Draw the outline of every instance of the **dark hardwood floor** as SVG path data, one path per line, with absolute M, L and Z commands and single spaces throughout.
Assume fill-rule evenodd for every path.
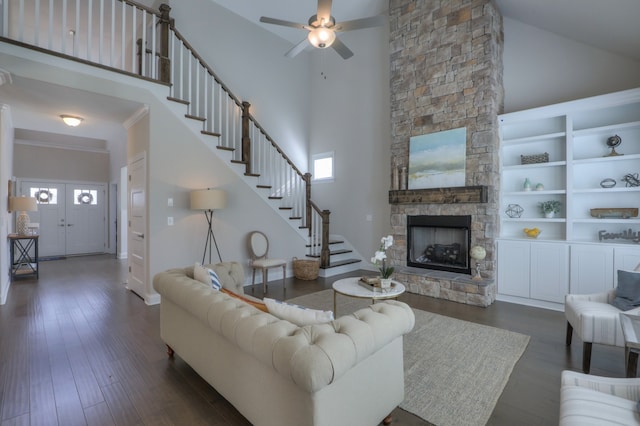
M 0 307 L 0 425 L 249 425 L 236 410 L 179 358 L 168 359 L 159 336 L 159 306 L 146 306 L 141 299 L 124 288 L 126 263 L 109 256 L 89 256 L 42 262 L 39 280 L 28 279 L 15 281 L 11 287 L 7 304 Z M 565 322 L 563 313 L 498 302 L 487 308 L 473 307 L 406 293 L 399 299 L 416 308 L 530 335 L 531 341 L 521 360 L 517 364 L 490 420 L 489 425 L 552 425 L 558 422 L 560 372 L 564 369 L 580 370 L 582 342 L 574 336 L 574 344 L 568 351 L 564 344 Z M 623 349 L 593 345 L 592 374 L 624 377 Z M 331 283 L 340 277 L 311 281 L 287 280 L 287 299 L 331 287 Z M 424 421 L 397 408 L 394 413 L 394 425 L 426 425 Z M 269 297 L 283 298 L 282 286 L 274 281 L 269 287 Z

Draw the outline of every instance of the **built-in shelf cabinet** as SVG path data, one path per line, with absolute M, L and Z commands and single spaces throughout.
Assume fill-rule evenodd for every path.
M 500 230 L 498 242 L 498 294 L 505 299 L 516 297 L 523 303 L 530 303 L 533 299 L 551 303 L 548 307 L 561 308 L 559 295 L 563 292 L 582 293 L 611 288 L 616 284 L 616 271 L 624 263 L 626 269 L 633 269 L 640 261 L 640 218 L 607 217 L 601 218 L 592 217 L 590 210 L 596 208 L 640 208 L 640 187 L 627 184 L 624 180 L 626 174 L 637 177 L 640 172 L 640 89 L 626 91 L 507 114 L 500 115 Z M 555 277 L 555 289 L 538 290 L 541 280 L 532 278 L 540 274 L 536 269 L 541 267 L 538 256 L 526 257 L 529 289 L 517 289 L 518 296 L 512 295 L 514 284 L 507 281 L 521 275 L 523 271 L 512 271 L 513 260 L 508 250 L 524 250 L 522 244 L 529 247 L 527 253 L 537 253 L 543 243 L 555 243 L 567 248 L 566 261 L 545 266 L 558 269 L 545 272 L 546 278 Z M 539 208 L 539 202 L 558 199 L 562 205 L 560 213 L 551 218 L 544 217 Z M 522 164 L 521 156 L 534 156 L 548 153 L 548 162 Z M 620 155 L 612 156 L 606 140 L 616 135 L 623 141 L 614 149 Z M 521 217 L 511 217 L 506 213 L 510 205 L 522 209 Z M 541 232 L 535 239 L 525 235 L 524 228 L 538 228 Z M 607 189 L 600 184 L 606 179 L 615 180 L 615 186 Z M 626 260 L 616 262 L 616 253 L 624 250 Z M 527 178 L 531 185 L 531 190 L 525 190 L 524 185 Z M 626 238 L 607 238 L 615 234 L 626 235 Z M 539 183 L 543 189 L 536 190 Z

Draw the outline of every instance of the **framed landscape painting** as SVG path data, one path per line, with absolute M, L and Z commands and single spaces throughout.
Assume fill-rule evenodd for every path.
M 408 189 L 443 188 L 465 186 L 466 140 L 466 127 L 417 136 L 410 138 L 408 181 Z

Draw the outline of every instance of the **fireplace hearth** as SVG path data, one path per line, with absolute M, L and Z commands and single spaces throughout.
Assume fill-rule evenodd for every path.
M 471 274 L 471 265 L 469 253 L 471 237 L 471 216 L 460 216 L 440 215 L 436 216 L 420 215 L 407 217 L 407 266 L 466 274 Z

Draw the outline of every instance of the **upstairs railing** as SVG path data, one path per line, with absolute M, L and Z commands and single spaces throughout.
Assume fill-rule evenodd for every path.
M 218 138 L 218 148 L 232 151 L 233 162 L 245 165 L 245 175 L 257 177 L 257 188 L 269 192 L 269 199 L 279 200 L 279 209 L 288 211 L 291 219 L 301 220 L 301 227 L 308 230 L 308 255 L 320 258 L 322 267 L 329 267 L 329 211 L 321 209 L 311 201 L 311 175 L 302 173 L 250 113 L 250 104 L 237 98 L 179 32 L 169 15 L 170 7 L 164 4 L 156 11 L 128 0 L 3 0 L 1 9 L 0 32 L 4 40 L 45 51 L 49 53 L 170 85 L 170 100 L 184 103 L 188 109 L 187 118 L 202 121 L 202 134 Z

